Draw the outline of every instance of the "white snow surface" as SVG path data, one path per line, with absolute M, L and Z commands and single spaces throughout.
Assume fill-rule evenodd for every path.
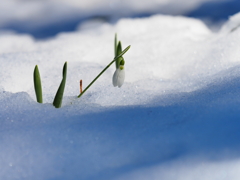
M 236 14 L 225 25 L 219 33 L 213 33 L 199 20 L 184 17 L 159 15 L 141 19 L 122 19 L 115 25 L 104 23 L 99 25 L 93 30 L 81 30 L 70 33 L 63 33 L 52 39 L 41 41 L 34 40 L 31 36 L 11 33 L 5 34 L 0 34 L 0 141 L 0 178 L 8 180 L 80 180 L 129 180 L 193 180 L 238 180 L 240 176 L 239 170 L 240 166 L 239 144 L 240 130 L 240 57 L 239 53 L 240 23 L 240 14 Z M 116 31 L 124 48 L 131 44 L 130 50 L 124 55 L 125 61 L 125 82 L 121 88 L 115 88 L 112 84 L 112 77 L 116 65 L 112 65 L 80 99 L 75 98 L 79 93 L 79 80 L 82 79 L 84 88 L 113 59 L 114 51 L 114 35 Z M 62 77 L 62 66 L 66 60 L 68 64 L 68 73 L 62 108 L 56 109 L 51 104 Z M 33 69 L 37 63 L 42 79 L 44 104 L 36 103 L 33 85 Z
M 31 31 L 50 26 L 51 24 L 66 23 L 74 18 L 83 19 L 96 16 L 110 17 L 114 21 L 120 17 L 133 16 L 141 14 L 146 14 L 150 13 L 152 14 L 159 13 L 172 14 L 174 15 L 183 14 L 192 10 L 204 3 L 213 0 L 182 0 L 178 1 L 174 0 L 89 0 L 91 1 L 83 0 L 15 0 L 0 0 L 0 28 L 12 26 L 16 27 L 20 26 L 21 28 L 26 29 Z

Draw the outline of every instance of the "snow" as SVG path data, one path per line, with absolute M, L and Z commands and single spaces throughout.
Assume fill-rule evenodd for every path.
M 62 31 L 67 32 L 76 30 L 79 23 L 95 21 L 115 23 L 123 17 L 144 17 L 153 15 L 157 13 L 173 15 L 184 15 L 188 14 L 191 16 L 199 16 L 207 22 L 213 29 L 219 29 L 219 24 L 222 24 L 228 16 L 234 14 L 239 4 L 237 0 L 232 0 L 230 3 L 226 0 L 217 1 L 215 0 L 182 0 L 178 1 L 174 0 L 141 0 L 141 2 L 138 0 L 93 0 L 89 1 L 69 0 L 13 0 L 9 1 L 5 0 L 0 0 L 0 28 L 9 31 L 31 34 L 36 38 L 48 38 L 57 34 Z M 212 19 L 206 15 L 205 11 L 212 12 L 216 22 L 212 24 Z M 224 16 L 219 15 L 218 9 L 225 9 L 221 11 Z M 206 10 L 204 8 L 206 4 Z
M 217 161 L 210 162 L 205 160 L 199 160 L 195 162 L 191 159 L 189 163 L 189 160 L 185 160 L 183 164 L 183 162 L 171 162 L 164 166 L 159 166 L 152 168 L 147 169 L 142 169 L 123 177 L 119 178 L 120 179 L 130 180 L 131 179 L 145 180 L 150 179 L 157 180 L 160 176 L 161 178 L 162 179 L 167 179 L 190 180 L 194 179 L 199 180 L 209 180 L 230 179 L 235 180 L 239 179 L 239 160 L 233 160 L 225 161 L 221 162 Z
M 117 0 L 93 0 L 89 1 L 67 0 L 44 0 L 46 1 L 38 0 L 31 1 L 25 0 L 10 0 L 12 1 L 1 0 L 1 26 L 5 24 L 11 23 L 13 21 L 21 21 L 28 22 L 33 20 L 39 22 L 46 21 L 43 23 L 47 23 L 47 21 L 52 21 L 54 17 L 58 17 L 62 20 L 68 16 L 77 16 L 81 15 L 86 17 L 94 15 L 107 15 L 114 16 L 131 15 L 136 13 L 157 12 L 165 12 L 177 14 L 187 12 L 195 8 L 200 4 L 201 4 L 210 0 L 195 0 L 191 1 L 185 0 L 178 1 L 172 0 L 142 0 L 140 4 L 138 0 L 130 0 L 132 1 L 124 0 L 121 1 Z M 9 13 L 12 9 L 14 12 Z M 43 18 L 46 16 L 47 18 Z
M 181 16 L 163 15 L 156 15 L 146 18 L 122 18 L 115 24 L 110 24 L 106 22 L 88 22 L 80 25 L 77 31 L 66 33 L 60 33 L 51 39 L 37 40 L 30 35 L 11 32 L 0 32 L 0 78 L 0 179 L 13 180 L 21 179 L 30 180 L 76 180 L 80 179 L 87 180 L 145 180 L 149 179 L 178 180 L 230 180 L 239 180 L 240 155 L 239 157 L 240 117 L 240 60 L 239 56 L 240 14 L 236 14 L 227 21 L 219 32 L 213 32 L 200 20 Z M 124 48 L 131 44 L 130 50 L 124 55 L 125 63 L 125 80 L 122 88 L 114 88 L 112 84 L 112 77 L 115 70 L 115 65 L 111 66 L 80 99 L 75 98 L 79 93 L 79 80 L 82 79 L 84 87 L 91 82 L 102 69 L 114 58 L 114 35 L 116 31 Z M 68 73 L 62 108 L 56 109 L 51 104 L 62 77 L 62 68 L 65 61 L 68 61 Z M 43 92 L 43 104 L 36 103 L 33 85 L 33 70 L 37 63 L 42 78 Z M 68 1 L 74 3 L 80 1 Z

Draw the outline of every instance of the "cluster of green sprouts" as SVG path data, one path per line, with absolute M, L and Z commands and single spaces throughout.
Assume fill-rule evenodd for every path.
M 77 97 L 80 98 L 91 86 L 115 61 L 116 66 L 116 70 L 113 76 L 113 85 L 116 86 L 120 87 L 123 83 L 125 74 L 124 73 L 124 66 L 125 62 L 122 56 L 129 50 L 130 46 L 126 47 L 122 52 L 121 42 L 117 42 L 117 35 L 115 35 L 114 48 L 115 56 L 113 60 L 102 70 L 86 88 L 82 91 L 80 93 Z M 53 104 L 56 108 L 60 108 L 62 104 L 62 101 L 66 82 L 67 74 L 67 62 L 64 63 L 62 75 L 62 80 L 54 98 Z M 40 73 L 39 72 L 38 66 L 36 64 L 33 75 L 35 92 L 37 101 L 39 103 L 43 103 L 42 89 Z

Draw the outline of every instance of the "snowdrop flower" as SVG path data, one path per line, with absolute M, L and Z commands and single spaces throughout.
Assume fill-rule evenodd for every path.
M 123 85 L 125 77 L 125 73 L 124 66 L 125 62 L 123 58 L 124 57 L 119 57 L 121 58 L 120 63 L 118 68 L 116 68 L 116 69 L 113 76 L 112 81 L 114 87 L 118 86 L 119 88 Z

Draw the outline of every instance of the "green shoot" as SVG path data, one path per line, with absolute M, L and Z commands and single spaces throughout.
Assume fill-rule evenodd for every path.
M 42 92 L 41 79 L 38 67 L 36 64 L 33 75 L 34 82 L 34 85 L 36 97 L 38 103 L 43 103 Z
M 58 89 L 54 99 L 53 104 L 56 108 L 60 108 L 62 104 L 62 101 L 65 87 L 67 74 L 67 63 L 66 61 L 63 67 L 63 77 L 60 85 Z
M 117 53 L 116 51 L 117 54 L 115 55 L 118 55 L 122 52 L 122 48 L 121 41 L 119 41 L 117 47 Z M 115 61 L 116 66 L 116 69 L 118 69 L 120 65 L 120 62 L 122 58 L 120 57 L 116 59 L 118 60 Z

